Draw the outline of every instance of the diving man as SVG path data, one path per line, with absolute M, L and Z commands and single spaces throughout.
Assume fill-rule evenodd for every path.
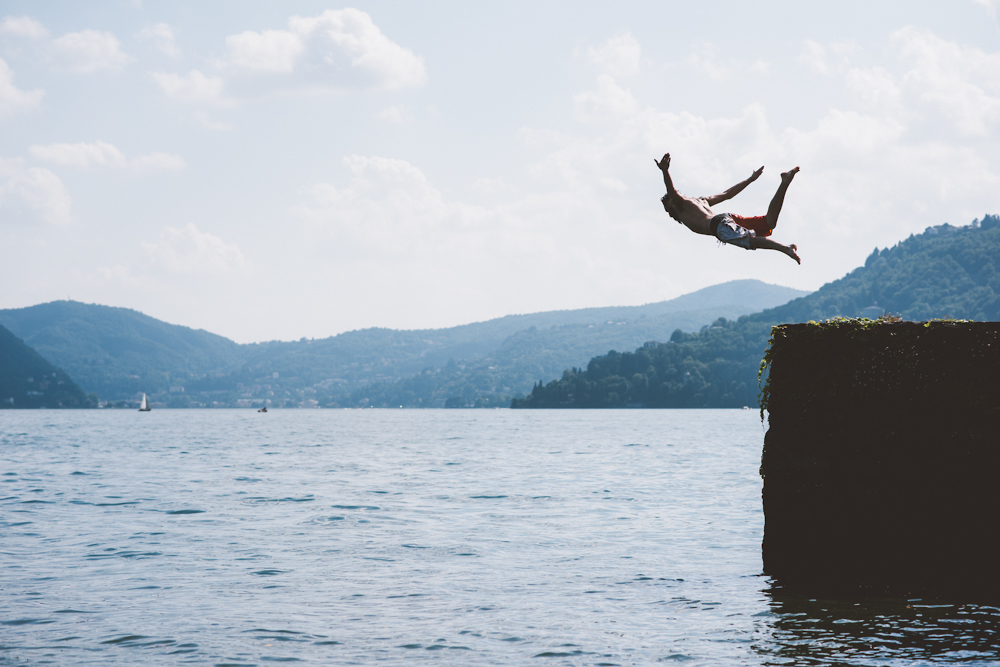
M 710 207 L 734 197 L 760 176 L 764 168 L 758 168 L 750 177 L 719 194 L 706 197 L 689 197 L 681 194 L 674 187 L 669 173 L 670 157 L 669 152 L 659 161 L 654 160 L 662 173 L 667 192 L 661 199 L 664 209 L 672 218 L 686 226 L 695 233 L 714 236 L 722 242 L 751 250 L 760 248 L 780 251 L 801 264 L 796 245 L 783 245 L 768 238 L 775 228 L 787 188 L 800 167 L 794 168 L 781 174 L 781 182 L 764 216 L 746 217 L 729 213 L 715 214 Z

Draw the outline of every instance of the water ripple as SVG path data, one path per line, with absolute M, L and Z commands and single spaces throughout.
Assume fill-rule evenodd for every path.
M 272 411 L 266 421 L 240 410 L 161 410 L 141 416 L 125 411 L 5 411 L 0 429 L 4 516 L 0 517 L 0 664 L 203 665 L 263 665 L 279 662 L 408 665 L 431 661 L 450 666 L 479 664 L 622 665 L 663 663 L 690 665 L 991 665 L 1000 662 L 1000 608 L 966 600 L 832 600 L 795 597 L 760 576 L 761 511 L 759 466 L 762 431 L 753 413 L 741 411 Z

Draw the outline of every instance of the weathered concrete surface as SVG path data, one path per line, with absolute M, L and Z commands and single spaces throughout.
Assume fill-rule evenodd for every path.
M 821 589 L 863 588 L 891 592 L 939 591 L 996 596 L 1000 593 L 1000 323 L 930 322 L 839 322 L 776 327 L 771 350 L 768 408 L 769 423 L 761 465 L 765 527 L 763 546 L 764 571 L 782 585 Z

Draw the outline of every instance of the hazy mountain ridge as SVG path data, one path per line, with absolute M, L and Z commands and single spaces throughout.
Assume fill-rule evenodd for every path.
M 96 396 L 87 396 L 70 378 L 66 373 L 53 365 L 4 327 L 0 325 L 0 409 L 25 408 L 74 408 L 97 407 Z
M 679 330 L 694 331 L 712 321 L 714 315 L 736 317 L 744 310 L 732 305 L 728 308 L 707 309 L 695 315 L 688 311 L 621 321 L 610 320 L 596 324 L 563 324 L 545 330 L 534 327 L 520 331 L 508 337 L 494 353 L 469 363 L 451 364 L 424 371 L 419 375 L 392 382 L 375 383 L 360 387 L 347 396 L 335 398 L 336 404 L 347 406 L 377 406 L 430 407 L 449 406 L 506 407 L 518 393 L 526 393 L 538 378 L 551 377 L 566 368 L 577 365 L 597 353 L 615 349 L 629 349 L 649 342 L 667 338 L 670 333 Z
M 472 360 L 493 355 L 508 338 L 533 327 L 542 330 L 569 325 L 582 325 L 635 320 L 650 316 L 675 315 L 675 320 L 639 335 L 667 335 L 675 328 L 693 330 L 720 316 L 734 316 L 756 310 L 755 305 L 783 303 L 805 292 L 755 281 L 735 281 L 702 289 L 669 301 L 636 306 L 552 311 L 522 315 L 511 315 L 482 322 L 431 330 L 366 329 L 347 332 L 329 338 L 306 341 L 268 343 L 253 347 L 246 358 L 250 366 L 270 364 L 294 369 L 297 376 L 318 380 L 337 377 L 353 382 L 371 378 L 358 372 L 359 367 L 381 368 L 382 377 L 399 377 L 414 374 L 430 366 L 442 366 L 450 360 Z M 697 308 L 700 298 L 707 304 Z
M 1000 218 L 992 214 L 963 228 L 946 224 L 932 227 L 889 248 L 872 252 L 863 266 L 809 294 L 781 306 L 730 321 L 721 320 L 696 334 L 676 333 L 669 343 L 637 349 L 633 352 L 614 353 L 592 358 L 585 369 L 569 369 L 558 379 L 536 385 L 526 399 L 513 401 L 512 407 L 537 408 L 580 407 L 734 407 L 757 405 L 757 371 L 773 325 L 845 316 L 856 317 L 875 305 L 910 320 L 947 317 L 992 321 L 1000 320 Z
M 160 321 L 135 310 L 69 301 L 56 301 L 26 308 L 0 311 L 0 322 L 52 363 L 61 368 L 88 390 L 104 398 L 126 398 L 142 391 L 153 393 L 170 390 L 171 382 L 215 371 L 239 368 L 243 361 L 237 344 L 221 336 Z
M 443 370 L 452 360 L 456 368 L 496 357 L 513 367 L 498 388 L 509 387 L 508 394 L 528 390 L 535 380 L 568 363 L 579 363 L 613 345 L 625 346 L 668 335 L 675 329 L 694 330 L 720 316 L 732 317 L 792 299 L 804 292 L 750 280 L 719 284 L 670 301 L 639 306 L 594 308 L 508 316 L 488 321 L 435 330 L 364 329 L 322 339 L 241 344 L 211 333 L 163 322 L 133 310 L 63 301 L 0 311 L 0 322 L 89 389 L 112 401 L 130 400 L 141 390 L 155 396 L 162 405 L 235 405 L 270 401 L 274 404 L 355 404 L 366 397 L 352 395 L 365 387 L 402 381 L 427 369 Z M 530 344 L 536 344 L 543 359 L 527 363 Z

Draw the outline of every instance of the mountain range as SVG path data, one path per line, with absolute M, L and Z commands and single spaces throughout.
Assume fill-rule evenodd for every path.
M 749 279 L 710 287 L 667 301 L 639 306 L 593 308 L 508 316 L 484 322 L 433 330 L 364 329 L 322 339 L 241 344 L 208 332 L 163 322 L 134 310 L 68 301 L 57 301 L 24 308 L 0 310 L 0 323 L 84 388 L 113 405 L 133 405 L 141 391 L 151 395 L 155 406 L 187 407 L 268 405 L 277 406 L 363 406 L 396 403 L 399 386 L 406 395 L 398 405 L 419 406 L 468 405 L 509 405 L 511 398 L 528 392 L 537 378 L 549 377 L 612 348 L 627 349 L 651 340 L 665 340 L 675 330 L 694 331 L 720 317 L 732 318 L 789 301 L 805 292 Z M 433 386 L 431 391 L 416 391 L 408 385 Z

